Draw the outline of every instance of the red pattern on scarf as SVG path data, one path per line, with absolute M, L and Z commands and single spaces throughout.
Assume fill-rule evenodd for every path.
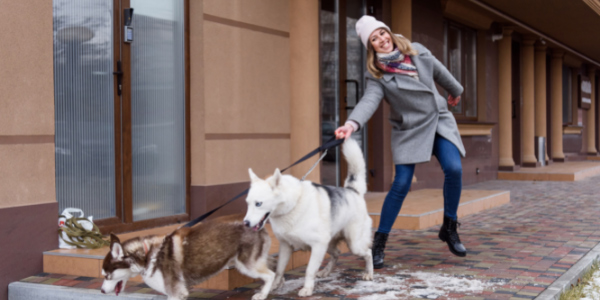
M 406 70 L 388 65 L 384 64 L 380 61 L 379 60 L 378 64 L 381 69 L 385 72 L 392 73 L 396 73 L 410 76 L 414 77 L 418 77 L 418 72 L 415 70 Z M 404 59 L 398 63 L 399 62 L 394 62 L 399 65 L 404 64 L 414 66 L 414 65 L 411 60 L 409 55 L 404 55 Z

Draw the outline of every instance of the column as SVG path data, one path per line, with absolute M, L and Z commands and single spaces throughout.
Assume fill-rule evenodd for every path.
M 320 143 L 319 136 L 319 100 L 320 96 L 319 89 L 319 45 L 319 1 L 307 1 L 295 0 L 290 2 L 290 80 L 291 144 L 291 161 L 295 161 L 311 150 Z M 316 160 L 317 156 L 306 163 L 307 168 L 295 168 L 291 170 L 294 176 L 301 177 Z M 306 179 L 316 182 L 320 182 L 320 168 L 316 168 Z
M 564 162 L 563 143 L 563 113 L 562 104 L 563 100 L 562 89 L 562 72 L 564 51 L 557 49 L 553 49 L 552 53 L 551 70 L 551 116 L 552 156 L 552 160 L 556 162 Z
M 407 39 L 412 40 L 412 0 L 395 0 L 390 2 L 391 10 L 391 22 L 390 27 L 392 32 L 395 33 L 401 34 L 407 38 Z M 391 167 L 393 171 L 392 174 L 394 175 L 387 181 L 392 182 L 395 177 L 395 166 L 392 160 L 391 162 Z M 412 182 L 416 183 L 417 181 L 416 173 L 413 177 Z M 384 118 L 384 121 L 387 122 L 387 118 Z
M 523 167 L 537 167 L 540 165 L 535 156 L 535 131 L 534 92 L 535 88 L 534 83 L 534 47 L 535 37 L 525 37 L 521 45 L 522 62 L 522 78 L 521 82 L 522 88 L 523 98 L 521 134 L 521 142 L 523 154 Z
M 508 28 L 503 28 L 503 37 L 498 44 L 498 54 L 499 60 L 498 64 L 499 72 L 499 145 L 499 170 L 514 170 L 515 166 L 513 158 L 512 147 L 512 103 L 511 99 L 512 95 L 512 60 L 511 55 L 512 39 L 511 35 L 513 30 Z
M 547 137 L 547 122 L 546 109 L 547 105 L 546 96 L 546 46 L 538 42 L 535 47 L 535 137 L 544 137 L 546 142 L 546 149 L 544 150 L 545 156 L 545 161 L 548 162 L 547 145 L 548 142 Z
M 597 150 L 595 146 L 596 141 L 595 138 L 595 124 L 596 126 L 595 114 L 596 104 L 595 97 L 596 92 L 595 87 L 595 68 L 590 66 L 588 69 L 588 76 L 591 83 L 591 99 L 592 99 L 590 108 L 587 111 L 587 122 L 586 126 L 587 132 L 587 146 L 588 144 L 587 153 L 589 155 L 597 155 Z
M 391 8 L 391 15 L 392 15 L 390 27 L 392 32 L 395 33 L 401 34 L 407 38 L 407 39 L 412 40 L 412 0 L 395 0 L 390 2 Z

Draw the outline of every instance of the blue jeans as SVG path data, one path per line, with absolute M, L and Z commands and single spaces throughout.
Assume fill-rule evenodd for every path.
M 459 151 L 456 146 L 446 139 L 436 134 L 433 147 L 433 153 L 437 158 L 445 175 L 443 190 L 444 204 L 444 215 L 455 220 L 457 219 L 457 211 L 460 199 L 462 187 L 462 172 L 461 157 Z M 410 188 L 415 168 L 415 164 L 408 164 L 406 165 L 395 165 L 395 178 L 392 187 L 386 197 L 381 211 L 379 227 L 377 231 L 381 233 L 389 233 L 398 215 L 404 200 Z

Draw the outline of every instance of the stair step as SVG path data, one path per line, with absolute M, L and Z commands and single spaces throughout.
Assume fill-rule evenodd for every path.
M 394 229 L 405 229 L 414 230 L 423 229 L 443 223 L 443 212 L 444 208 L 443 189 L 424 189 L 415 191 L 409 192 L 403 203 L 402 208 L 395 222 L 392 227 Z M 488 209 L 503 205 L 510 202 L 510 191 L 488 190 L 469 190 L 463 189 L 458 211 L 458 218 L 473 214 Z M 373 227 L 376 228 L 379 226 L 381 210 L 387 193 L 368 193 L 365 197 L 367 203 L 367 207 L 373 221 Z
M 102 278 L 101 272 L 103 259 L 110 249 L 107 247 L 96 249 L 60 249 L 49 251 L 43 253 L 43 271 L 47 273 L 89 277 L 94 278 Z M 232 267 L 225 270 L 194 287 L 198 288 L 222 290 L 229 290 L 246 285 L 255 281 L 255 280 L 242 274 Z M 118 235 L 122 242 L 134 237 L 152 234 L 163 235 L 171 232 L 181 225 L 177 224 L 153 229 Z M 309 264 L 308 263 L 310 252 L 302 251 L 294 251 L 285 271 L 292 269 Z M 278 241 L 275 237 L 269 223 L 265 227 L 271 238 L 271 247 L 269 253 L 274 256 L 278 253 L 279 245 Z M 235 217 L 228 216 L 228 220 L 237 219 L 242 220 L 244 215 L 234 216 Z M 142 282 L 141 276 L 137 276 L 129 280 L 135 282 Z M 345 244 L 339 248 L 344 253 L 349 251 Z
M 521 168 L 517 171 L 509 172 L 504 171 L 498 172 L 498 180 L 513 180 L 536 181 L 577 181 L 600 174 L 600 163 L 598 162 L 600 159 L 594 160 L 595 157 L 590 156 L 587 161 L 569 161 L 562 163 L 557 162 L 547 166 L 538 168 Z
M 17 282 L 10 283 L 8 287 L 8 300 L 63 300 L 67 299 L 74 300 L 93 300 L 100 299 L 105 300 L 116 299 L 114 293 L 108 294 L 103 294 L 99 291 L 103 280 L 99 278 L 93 278 L 51 274 L 38 274 L 40 275 L 30 277 Z M 167 297 L 146 286 L 145 284 L 128 281 L 125 290 L 119 294 L 118 299 L 154 300 L 163 299 L 167 299 Z M 223 294 L 224 297 L 232 291 L 222 290 L 193 288 L 190 292 L 188 299 L 200 299 L 211 298 L 215 296 Z M 262 284 L 260 283 L 257 288 Z

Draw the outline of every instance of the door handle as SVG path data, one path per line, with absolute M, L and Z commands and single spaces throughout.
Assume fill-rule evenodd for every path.
M 359 100 L 360 100 L 359 93 L 359 83 L 357 80 L 347 79 L 346 78 L 345 83 L 353 83 L 355 86 L 355 95 L 356 99 L 355 103 L 358 104 Z M 352 106 L 348 106 L 348 105 L 344 108 L 349 109 L 353 109 L 356 105 Z M 347 104 L 347 95 L 345 101 Z
M 121 96 L 122 92 L 122 80 L 123 74 L 121 65 L 121 61 L 117 61 L 117 71 L 114 71 L 113 74 L 117 76 L 117 91 L 119 96 Z

